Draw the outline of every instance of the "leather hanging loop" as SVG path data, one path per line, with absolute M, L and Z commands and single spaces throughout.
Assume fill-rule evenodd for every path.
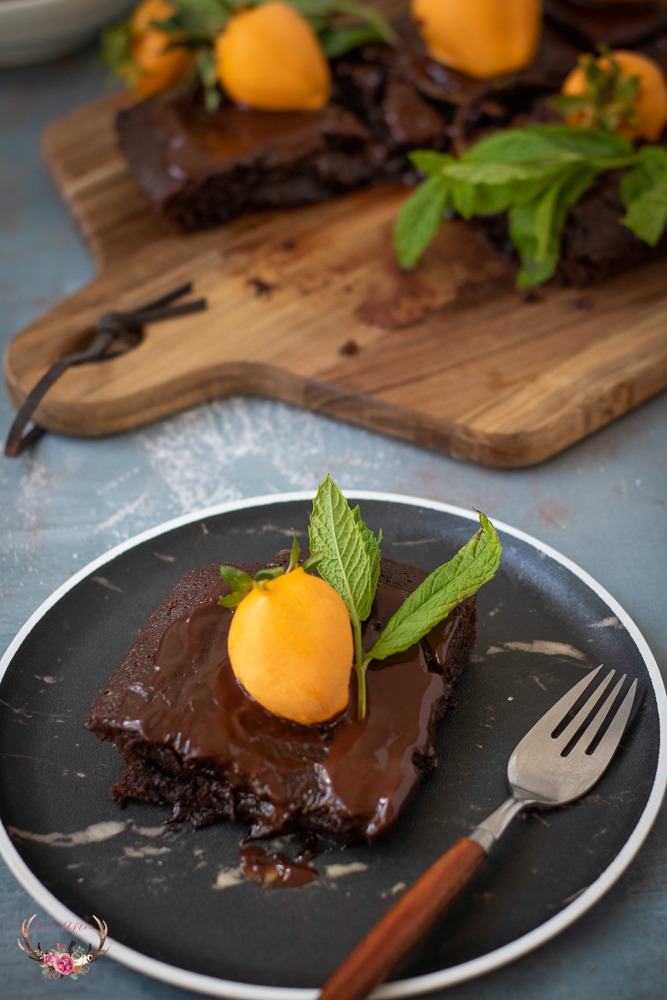
M 172 305 L 174 301 L 192 291 L 192 283 L 185 283 L 172 291 L 133 310 L 127 311 L 111 311 L 103 314 L 96 324 L 96 334 L 87 348 L 58 359 L 39 380 L 27 396 L 17 413 L 9 432 L 4 449 L 5 457 L 17 457 L 45 433 L 46 429 L 35 423 L 30 429 L 26 429 L 44 396 L 61 375 L 71 367 L 81 364 L 100 360 L 106 357 L 111 346 L 117 339 L 130 338 L 139 342 L 143 334 L 144 325 L 204 310 L 208 307 L 206 298 Z

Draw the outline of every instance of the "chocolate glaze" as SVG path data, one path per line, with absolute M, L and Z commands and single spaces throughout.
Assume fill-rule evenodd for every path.
M 263 112 L 224 104 L 215 114 L 208 114 L 196 100 L 187 100 L 177 91 L 164 91 L 118 115 L 119 145 L 155 207 L 184 230 L 199 229 L 247 212 L 324 200 L 340 190 L 370 181 L 371 166 L 362 155 L 368 144 L 368 136 L 362 124 L 344 109 L 333 105 L 316 112 Z M 258 184 L 258 179 L 268 173 L 273 177 L 270 185 Z
M 252 821 L 252 837 L 308 829 L 347 841 L 359 838 L 372 840 L 391 827 L 424 775 L 435 766 L 435 726 L 452 697 L 453 686 L 464 667 L 474 639 L 475 610 L 472 600 L 434 629 L 428 640 L 387 661 L 372 663 L 367 674 L 369 710 L 364 721 L 357 718 L 355 681 L 351 680 L 349 708 L 330 723 L 306 727 L 272 715 L 248 696 L 237 682 L 227 658 L 227 637 L 231 613 L 216 603 L 224 588 L 214 566 L 200 573 L 197 601 L 184 610 L 179 606 L 183 587 L 192 589 L 187 577 L 156 613 L 143 636 L 116 671 L 108 688 L 94 705 L 86 725 L 102 738 L 113 740 L 124 755 L 127 771 L 113 794 L 119 800 L 129 797 L 172 803 L 172 819 L 189 819 L 195 826 L 222 816 Z M 368 649 L 393 613 L 425 574 L 383 559 L 383 571 L 372 613 L 364 627 L 364 645 Z
M 306 860 L 302 858 L 291 858 L 280 852 L 268 851 L 256 844 L 242 846 L 240 853 L 241 865 L 244 873 L 249 879 L 266 887 L 300 887 L 311 883 L 318 878 L 317 869 Z

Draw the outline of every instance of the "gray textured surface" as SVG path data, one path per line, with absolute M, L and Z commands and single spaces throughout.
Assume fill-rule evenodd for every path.
M 537 536 L 575 561 L 615 596 L 642 630 L 662 670 L 667 670 L 665 527 L 667 398 L 665 394 L 541 467 L 511 473 L 481 469 L 278 404 L 260 400 L 231 399 L 207 405 L 128 435 L 101 440 L 70 440 L 51 434 L 32 453 L 17 461 L 0 460 L 0 645 L 3 650 L 36 607 L 74 572 L 118 542 L 174 516 L 215 502 L 292 490 L 313 489 L 329 470 L 344 489 L 368 489 L 424 496 L 476 508 Z M 0 75 L 0 299 L 2 303 L 2 343 L 48 307 L 89 282 L 95 269 L 42 164 L 39 146 L 42 129 L 64 112 L 103 93 L 104 75 L 89 51 L 40 68 L 5 71 Z M 661 996 L 667 967 L 664 944 L 667 927 L 667 826 L 663 810 L 641 853 L 611 893 L 573 928 L 517 964 L 446 992 L 450 998 L 623 998 Z M 15 941 L 20 922 L 34 911 L 34 903 L 4 867 L 0 871 L 0 993 L 9 1000 L 31 997 L 40 989 L 71 989 L 81 996 L 143 998 L 186 996 L 182 992 L 146 978 L 109 960 L 98 963 L 86 978 L 76 983 L 39 985 L 39 969 L 19 954 Z M 5 436 L 14 411 L 3 393 L 0 399 L 0 429 Z

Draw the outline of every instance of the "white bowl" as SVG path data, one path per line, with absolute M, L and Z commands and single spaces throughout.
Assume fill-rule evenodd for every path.
M 35 64 L 75 51 L 90 42 L 102 28 L 116 20 L 122 19 L 138 0 L 0 0 L 0 66 L 13 66 Z

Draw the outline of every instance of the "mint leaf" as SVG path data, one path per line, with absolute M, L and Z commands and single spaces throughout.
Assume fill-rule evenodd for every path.
M 515 164 L 553 162 L 553 156 L 561 157 L 568 153 L 578 159 L 609 159 L 625 156 L 633 152 L 633 147 L 627 138 L 602 130 L 590 130 L 577 128 L 563 124 L 536 124 L 514 129 L 501 130 L 481 140 L 465 152 L 461 158 L 464 162 L 477 163 L 481 162 Z
M 175 9 L 173 14 L 159 22 L 160 30 L 182 34 L 212 43 L 215 36 L 223 30 L 230 16 L 234 14 L 234 7 L 219 0 L 172 0 Z
M 359 504 L 351 512 L 357 526 L 361 540 L 369 559 L 370 578 L 371 604 L 376 592 L 380 571 L 380 545 L 383 537 L 381 528 L 376 537 L 368 526 L 364 522 L 360 511 Z M 368 613 L 370 615 L 370 607 Z
M 111 25 L 102 32 L 100 57 L 102 64 L 108 67 L 112 72 L 114 76 L 118 76 L 132 64 L 132 40 L 129 21 L 125 21 L 120 23 Z
M 527 126 L 520 129 L 504 129 L 484 138 L 464 152 L 461 158 L 461 162 L 480 164 L 504 164 L 512 166 L 524 164 L 545 162 L 559 150 L 559 144 L 556 136 L 551 136 L 549 131 L 545 132 L 543 128 Z
M 287 0 L 288 4 L 310 22 L 312 28 L 319 36 L 326 55 L 331 58 L 341 55 L 368 42 L 383 41 L 392 44 L 396 37 L 387 19 L 373 6 L 353 0 Z M 253 6 L 259 5 L 257 0 L 250 0 Z M 258 0 L 261 4 L 267 0 Z
M 340 595 L 348 608 L 353 626 L 356 622 L 360 623 L 369 616 L 374 596 L 373 577 L 373 557 L 369 540 L 360 527 L 360 517 L 354 515 L 336 483 L 328 474 L 320 486 L 314 500 L 309 526 L 310 549 L 319 554 L 318 572 Z
M 509 234 L 519 254 L 521 265 L 517 278 L 517 287 L 522 289 L 542 284 L 553 276 L 561 255 L 560 246 L 561 235 L 568 210 L 592 184 L 596 175 L 594 169 L 582 164 L 570 170 L 532 201 L 517 204 L 509 209 Z
M 248 574 L 234 566 L 224 565 L 219 567 L 219 573 L 222 578 L 232 589 L 232 593 L 226 596 L 218 598 L 218 605 L 229 608 L 235 608 L 252 589 L 253 585 L 253 580 Z
M 567 156 L 552 163 L 505 164 L 501 163 L 468 164 L 463 162 L 453 165 L 444 172 L 444 176 L 451 184 L 453 207 L 465 220 L 477 215 L 495 215 L 506 211 L 514 205 L 526 202 L 542 194 L 550 186 L 558 182 L 571 168 L 572 157 Z
M 622 178 L 620 188 L 621 197 L 627 210 L 622 223 L 650 246 L 656 246 L 660 239 L 667 225 L 667 150 L 657 147 L 645 146 L 639 152 L 640 162 Z
M 258 571 L 254 581 L 250 575 L 234 566 L 222 564 L 219 568 L 220 577 L 232 588 L 231 594 L 218 598 L 218 606 L 235 609 L 252 590 L 255 583 L 272 580 L 286 572 L 283 566 L 267 567 Z
M 320 39 L 324 54 L 330 59 L 338 57 L 359 47 L 370 42 L 377 41 L 378 35 L 371 26 L 357 25 L 346 25 L 338 27 L 332 27 L 322 32 Z
M 336 483 L 328 474 L 319 487 L 314 501 L 309 524 L 310 549 L 319 555 L 318 572 L 337 592 L 347 606 L 353 631 L 355 659 L 354 663 L 358 684 L 358 712 L 362 719 L 366 714 L 366 690 L 361 633 L 361 624 L 370 614 L 377 587 L 380 567 L 380 544 L 382 533 L 376 538 L 363 521 L 358 506 L 352 511 Z
M 410 153 L 409 158 L 418 171 L 426 175 L 440 175 L 445 166 L 456 161 L 454 157 L 448 154 L 426 149 L 427 150 L 417 150 Z
M 377 37 L 390 44 L 394 44 L 396 37 L 393 28 L 385 15 L 378 10 L 376 4 L 359 3 L 354 0 L 332 0 L 333 9 L 344 16 L 357 17 L 366 21 L 374 27 Z
M 415 265 L 428 245 L 432 242 L 442 225 L 444 214 L 450 202 L 450 186 L 443 176 L 431 176 L 403 203 L 395 229 L 395 245 L 400 265 L 403 269 L 409 269 Z
M 365 666 L 372 659 L 383 659 L 407 649 L 424 636 L 462 601 L 471 596 L 496 573 L 500 559 L 501 547 L 496 530 L 484 514 L 479 511 L 480 529 L 452 559 L 431 573 L 407 599 L 389 621 L 378 640 L 365 657 Z
M 543 283 L 553 276 L 561 255 L 560 237 L 569 207 L 578 201 L 602 171 L 643 165 L 643 171 L 627 183 L 625 201 L 628 212 L 624 223 L 653 246 L 665 225 L 665 182 L 661 155 L 667 156 L 660 148 L 648 147 L 636 153 L 628 139 L 603 130 L 581 129 L 566 125 L 550 124 L 503 130 L 483 139 L 457 159 L 428 151 L 415 151 L 410 158 L 428 177 L 403 204 L 395 229 L 395 241 L 399 263 L 403 268 L 413 267 L 437 233 L 447 209 L 453 209 L 464 219 L 508 213 L 510 236 L 522 261 L 516 284 L 521 288 Z

